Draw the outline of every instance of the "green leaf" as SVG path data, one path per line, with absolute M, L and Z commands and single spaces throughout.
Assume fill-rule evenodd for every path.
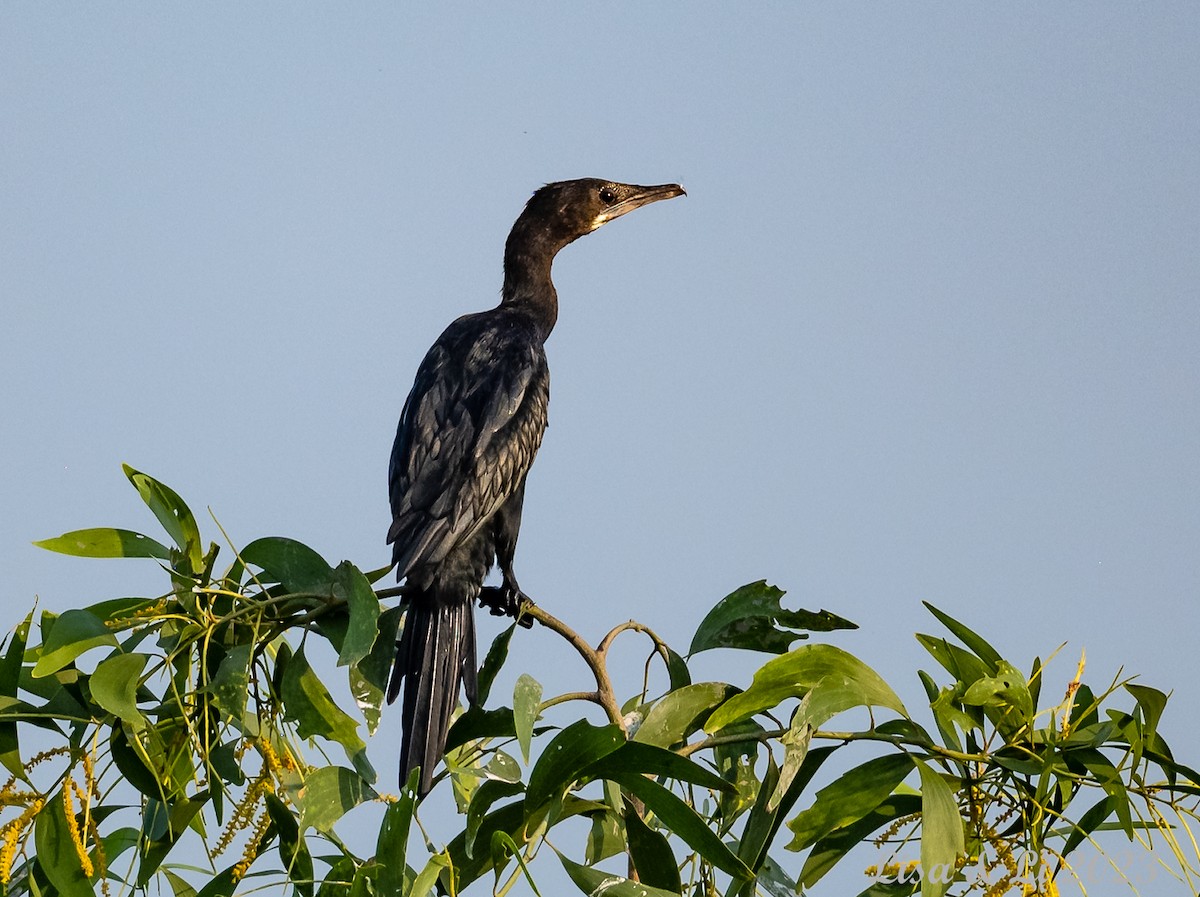
M 806 858 L 800 874 L 800 883 L 806 888 L 812 887 L 853 849 L 867 841 L 874 832 L 889 825 L 897 819 L 916 814 L 921 811 L 921 796 L 914 794 L 894 794 L 858 821 L 838 829 L 816 842 Z
M 169 870 L 163 870 L 164 875 L 171 886 L 173 897 L 197 897 L 197 893 L 194 887 L 184 879 L 175 873 Z
M 701 728 L 710 711 L 737 691 L 729 684 L 717 682 L 707 682 L 685 686 L 669 693 L 653 705 L 632 740 L 665 748 L 670 748 L 683 741 Z
M 543 691 L 541 684 L 528 674 L 522 673 L 515 684 L 513 700 L 513 718 L 515 733 L 525 764 L 529 763 L 531 742 L 534 724 L 538 718 Z
M 173 490 L 149 476 L 123 463 L 124 472 L 159 521 L 189 562 L 193 573 L 200 573 L 203 569 L 203 554 L 200 534 L 193 514 L 184 502 Z
M 147 797 L 159 798 L 174 787 L 170 781 L 160 780 L 159 775 L 147 763 L 145 758 L 132 746 L 130 737 L 125 726 L 118 725 L 112 727 L 109 749 L 113 760 L 123 779 Z
M 469 854 L 465 850 L 466 831 L 460 833 L 447 845 L 446 850 L 453 862 L 456 887 L 450 893 L 460 892 L 492 867 L 493 859 L 490 850 L 474 850 Z M 518 841 L 522 840 L 521 834 L 525 827 L 525 800 L 518 800 L 487 813 L 476 831 L 473 843 L 490 845 L 495 834 L 499 832 L 508 833 Z
M 758 870 L 754 885 L 769 897 L 794 897 L 801 892 L 800 886 L 768 855 L 762 863 L 762 867 Z
M 313 897 L 313 862 L 295 815 L 275 794 L 268 791 L 264 796 L 267 811 L 279 837 L 280 856 L 289 877 L 300 897 Z
M 813 805 L 787 823 L 795 837 L 786 849 L 797 851 L 807 848 L 836 830 L 856 822 L 873 811 L 893 794 L 895 789 L 913 769 L 913 760 L 908 754 L 889 754 L 868 761 L 848 771 L 828 785 L 818 791 Z
M 166 809 L 167 817 L 162 835 L 143 842 L 141 861 L 136 879 L 138 888 L 145 888 L 168 854 L 185 832 L 195 816 L 201 811 L 208 800 L 208 792 L 201 792 L 192 798 L 183 798 L 175 801 Z M 150 801 L 163 809 L 166 805 L 154 801 Z M 261 851 L 267 847 L 265 843 L 259 847 Z M 143 825 L 147 825 L 151 820 L 145 819 Z
M 941 776 L 924 761 L 918 759 L 917 766 L 920 776 L 922 793 L 920 862 L 922 897 L 943 897 L 955 877 L 957 859 L 965 851 L 963 825 L 954 792 Z
M 602 756 L 579 771 L 578 777 L 582 779 L 601 778 L 624 783 L 631 777 L 651 775 L 664 777 L 690 783 L 721 792 L 733 792 L 731 783 L 689 759 L 671 751 L 648 744 L 628 741 Z
M 803 697 L 809 690 L 820 687 L 810 705 L 810 722 L 816 728 L 837 713 L 856 706 L 881 706 L 909 716 L 899 698 L 877 673 L 848 652 L 829 644 L 804 645 L 766 663 L 754 674 L 753 683 L 745 692 L 732 697 L 714 711 L 705 724 L 705 731 L 711 733 L 740 720 L 776 706 L 786 699 Z
M 582 776 L 587 767 L 626 743 L 620 728 L 615 725 L 597 727 L 584 720 L 579 720 L 559 732 L 545 748 L 530 773 L 525 803 L 527 812 L 531 813 L 567 790 L 573 781 Z
M 585 863 L 592 865 L 626 850 L 627 844 L 622 818 L 609 808 L 603 812 L 594 814 L 585 851 Z
M 44 616 L 42 625 L 43 641 L 38 658 L 31 675 L 35 678 L 49 676 L 71 663 L 78 657 L 90 649 L 101 646 L 118 647 L 118 641 L 101 620 L 93 614 L 83 610 L 69 610 L 56 618 Z M 47 619 L 54 620 L 47 634 Z
M 674 691 L 691 684 L 691 674 L 684 659 L 671 648 L 667 647 L 667 667 L 670 689 Z
M 396 653 L 396 635 L 402 614 L 402 608 L 392 607 L 380 614 L 377 621 L 378 632 L 367 656 L 351 666 L 348 677 L 351 691 L 356 703 L 366 722 L 368 735 L 374 735 L 381 718 L 381 709 L 385 690 Z
M 354 881 L 356 869 L 359 868 L 355 857 L 344 855 L 339 858 L 322 858 L 331 864 L 317 892 L 317 897 L 350 897 L 351 887 Z M 400 891 L 382 889 L 382 894 L 403 893 L 402 886 Z M 404 863 L 399 863 L 402 868 Z
M 496 676 L 506 659 L 508 654 L 510 642 L 517 625 L 516 621 L 497 635 L 491 645 L 479 670 L 478 679 L 477 705 L 482 707 L 486 703 Z
M 253 646 L 248 644 L 233 646 L 221 660 L 216 674 L 206 687 L 206 691 L 212 694 L 214 703 L 227 720 L 240 721 L 245 713 L 248 699 L 249 677 L 249 667 Z
M 336 766 L 326 766 L 307 774 L 299 797 L 301 826 L 305 829 L 312 827 L 323 833 L 331 832 L 334 824 L 347 812 L 367 800 L 374 800 L 378 795 L 356 771 Z
M 647 886 L 659 888 L 677 894 L 683 890 L 677 861 L 665 836 L 647 825 L 631 801 L 624 799 L 624 818 L 630 857 L 638 873 L 638 879 Z
M 207 884 L 202 888 L 197 897 L 232 897 L 238 883 L 239 879 L 234 877 L 234 871 L 238 864 L 234 864 L 226 868 L 209 880 Z
M 667 829 L 680 838 L 715 866 L 737 879 L 743 880 L 752 878 L 752 872 L 733 852 L 694 809 L 669 790 L 651 779 L 636 773 L 609 776 L 621 784 L 624 789 L 641 800 L 649 811 L 654 813 Z
M 985 640 L 963 624 L 943 612 L 927 601 L 922 601 L 926 608 L 956 636 L 978 657 L 995 672 L 1002 660 L 999 653 Z
M 259 578 L 263 581 L 280 583 L 289 593 L 305 593 L 331 596 L 333 592 L 334 571 L 326 561 L 312 549 L 300 542 L 282 537 L 263 537 L 252 542 L 240 551 L 240 557 L 245 564 L 259 567 L 263 571 Z
M 768 801 L 768 811 L 775 812 L 801 768 L 808 751 L 814 729 L 810 722 L 809 709 L 809 700 L 817 690 L 809 692 L 802 701 L 794 714 L 788 731 L 781 736 L 780 742 L 784 747 L 784 758 L 780 768 L 779 780 L 775 790 Z
M 310 666 L 301 647 L 287 664 L 283 677 L 282 692 L 285 719 L 296 723 L 299 736 L 303 738 L 322 737 L 341 745 L 357 771 L 368 782 L 375 781 L 375 774 L 366 757 L 365 744 L 357 733 L 357 723 L 336 705 L 326 688 Z
M 720 601 L 702 621 L 693 638 L 688 655 L 719 647 L 742 648 L 780 654 L 787 652 L 794 640 L 808 637 L 794 629 L 820 632 L 858 628 L 855 624 L 827 611 L 788 611 L 781 608 L 780 600 L 786 592 L 761 580 L 741 587 Z
M 94 558 L 114 558 L 118 557 L 170 559 L 170 549 L 147 536 L 123 529 L 109 528 L 92 528 L 68 532 L 58 537 L 33 542 L 36 547 L 67 555 Z
M 1125 688 L 1135 698 L 1142 713 L 1141 739 L 1134 745 L 1135 763 L 1140 761 L 1144 749 L 1155 744 L 1159 722 L 1169 696 L 1156 688 L 1126 682 Z
M 837 746 L 827 746 L 808 750 L 797 776 L 774 811 L 767 810 L 770 797 L 776 792 L 778 778 L 778 769 L 768 753 L 768 768 L 764 775 L 758 798 L 751 808 L 738 848 L 738 856 L 754 871 L 758 871 L 767 860 L 767 852 L 784 820 L 814 776 L 826 760 L 837 750 Z M 741 889 L 743 893 L 752 893 L 753 887 L 749 885 Z M 740 886 L 736 885 L 729 890 L 730 894 L 736 893 Z
M 47 879 L 62 897 L 94 897 L 94 890 L 82 867 L 71 836 L 62 794 L 60 789 L 36 816 L 35 829 L 36 859 Z
M 521 781 L 521 769 L 515 758 L 503 751 L 497 749 L 485 768 L 487 775 L 495 779 L 505 782 L 513 783 Z
M 1084 813 L 1077 823 L 1073 825 L 1061 852 L 1063 859 L 1067 856 L 1104 823 L 1112 815 L 1117 802 L 1110 796 L 1106 796 Z
M 1095 748 L 1078 748 L 1063 752 L 1063 758 L 1072 771 L 1078 772 L 1081 765 L 1109 796 L 1112 801 L 1112 809 L 1117 816 L 1122 828 L 1131 841 L 1134 836 L 1134 825 L 1130 808 L 1130 799 L 1120 772 L 1105 755 Z
M 448 751 L 474 740 L 485 738 L 512 738 L 517 735 L 512 710 L 504 707 L 486 711 L 477 705 L 472 705 L 453 722 L 447 736 L 446 750 Z
M 996 712 L 993 717 L 1007 734 L 1031 722 L 1033 717 L 1033 700 L 1023 673 L 1007 661 L 999 660 L 996 664 L 996 675 L 977 679 L 966 690 L 961 699 L 963 704 L 986 707 Z
M 146 654 L 117 654 L 101 662 L 91 677 L 90 684 L 92 698 L 100 707 L 131 725 L 138 732 L 147 725 L 147 720 L 137 708 L 136 700 L 141 675 L 149 658 Z
M 380 605 L 370 583 L 360 570 L 348 561 L 344 561 L 335 569 L 333 577 L 333 597 L 347 601 L 349 621 L 338 659 L 338 666 L 353 664 L 367 656 L 375 642 L 379 629 Z
M 472 797 L 467 813 L 464 847 L 467 857 L 473 857 L 476 838 L 484 819 L 496 801 L 519 793 L 524 789 L 519 782 L 508 782 L 492 779 L 483 782 L 476 790 Z
M 450 867 L 450 862 L 444 854 L 440 853 L 431 856 L 422 870 L 415 879 L 408 897 L 427 897 L 432 891 L 442 872 Z
M 13 699 L 17 698 L 24 655 L 29 631 L 32 624 L 32 610 L 12 633 L 3 659 L 0 663 L 0 696 Z M 0 761 L 11 774 L 26 781 L 26 773 L 20 754 L 20 746 L 18 722 L 12 719 L 0 721 Z
M 975 681 L 990 676 L 993 670 L 975 655 L 941 637 L 936 637 L 918 633 L 916 639 L 946 670 L 965 686 L 969 686 Z
M 379 871 L 379 893 L 386 895 L 399 895 L 403 893 L 407 863 L 407 848 L 416 800 L 415 791 L 419 777 L 419 770 L 413 770 L 399 799 L 387 805 L 377 839 L 376 857 L 384 860 Z
M 631 881 L 620 876 L 584 866 L 575 863 L 556 850 L 558 856 L 565 870 L 572 881 L 582 892 L 590 897 L 679 897 L 679 893 L 649 886 L 643 883 Z

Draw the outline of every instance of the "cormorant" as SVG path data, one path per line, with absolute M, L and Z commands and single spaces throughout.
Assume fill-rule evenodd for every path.
M 389 493 L 393 519 L 388 534 L 399 579 L 404 579 L 405 618 L 388 690 L 388 702 L 394 701 L 405 679 L 399 778 L 402 786 L 413 768 L 421 767 L 419 793 L 423 796 L 431 786 L 434 767 L 442 755 L 461 683 L 472 703 L 477 691 L 476 641 L 472 606 L 494 561 L 502 573 L 502 586 L 490 589 L 492 613 L 517 615 L 525 597 L 512 571 L 526 478 L 547 424 L 549 377 L 544 345 L 557 319 L 557 294 L 551 279 L 551 264 L 558 250 L 614 219 L 648 203 L 685 194 L 679 185 L 639 186 L 589 178 L 548 184 L 535 192 L 513 226 L 506 243 L 501 303 L 491 310 L 459 317 L 442 333 L 422 361 L 401 415 L 389 465 Z

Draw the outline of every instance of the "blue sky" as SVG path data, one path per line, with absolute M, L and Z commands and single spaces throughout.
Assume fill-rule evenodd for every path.
M 831 609 L 863 627 L 836 637 L 919 705 L 916 667 L 933 667 L 910 634 L 937 630 L 919 602 L 929 600 L 983 632 L 1020 667 L 1068 642 L 1046 688 L 1055 694 L 1086 646 L 1089 681 L 1100 687 L 1121 667 L 1174 694 L 1165 730 L 1185 760 L 1200 702 L 1191 656 L 1200 622 L 1200 361 L 1200 8 L 1193 3 L 1008 5 L 539 5 L 419 10 L 384 4 L 2 6 L 0 10 L 0 377 L 0 579 L 11 626 L 35 598 L 55 610 L 160 586 L 153 569 L 49 556 L 29 543 L 82 525 L 152 526 L 118 467 L 123 460 L 169 483 L 199 510 L 209 505 L 236 542 L 281 533 L 368 568 L 386 563 L 386 454 L 417 362 L 448 321 L 497 301 L 503 238 L 530 191 L 546 181 L 583 176 L 686 185 L 688 197 L 642 210 L 566 249 L 554 267 L 562 311 L 548 348 L 552 373 L 551 426 L 529 483 L 517 571 L 527 592 L 592 638 L 634 616 L 683 648 L 707 608 L 737 585 L 764 577 L 788 590 L 793 605 Z M 544 634 L 529 633 L 528 672 L 550 683 L 574 666 Z M 744 682 L 752 666 L 715 657 L 701 672 Z M 371 751 L 380 770 L 391 768 L 386 730 Z

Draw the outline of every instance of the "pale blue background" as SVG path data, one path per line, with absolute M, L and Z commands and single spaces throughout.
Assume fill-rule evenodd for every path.
M 1020 667 L 1068 642 L 1044 689 L 1057 696 L 1086 646 L 1089 682 L 1099 690 L 1120 667 L 1174 693 L 1164 729 L 1182 759 L 1197 764 L 1199 690 L 1191 658 L 1199 624 L 1200 388 L 1200 7 L 1194 3 L 939 5 L 522 5 L 418 11 L 385 4 L 0 5 L 0 421 L 0 582 L 9 627 L 35 599 L 55 610 L 162 585 L 152 565 L 72 560 L 37 551 L 29 541 L 87 525 L 154 526 L 118 469 L 125 460 L 173 485 L 199 511 L 209 504 L 236 542 L 282 533 L 369 568 L 387 562 L 385 468 L 397 416 L 420 356 L 449 320 L 497 301 L 503 238 L 530 191 L 545 181 L 580 176 L 685 184 L 690 196 L 641 211 L 565 250 L 554 270 L 563 308 L 548 350 L 553 374 L 552 424 L 529 486 L 517 571 L 526 590 L 591 638 L 634 616 L 683 649 L 708 606 L 736 586 L 763 576 L 789 590 L 793 605 L 830 608 L 863 626 L 834 640 L 869 661 L 919 709 L 916 667 L 934 668 L 910 633 L 939 631 L 919 602 L 931 600 L 985 633 Z M 546 633 L 521 633 L 525 668 L 555 691 L 584 687 L 583 668 Z M 389 713 L 371 754 L 390 788 L 396 715 Z M 745 684 L 751 664 L 714 655 L 700 673 Z M 851 874 L 817 894 L 865 886 Z M 631 687 L 642 655 L 628 651 Z

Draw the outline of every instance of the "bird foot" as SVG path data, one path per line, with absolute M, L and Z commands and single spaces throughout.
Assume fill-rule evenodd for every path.
M 532 600 L 519 589 L 511 586 L 503 585 L 499 586 L 486 586 L 482 588 L 478 599 L 481 607 L 488 609 L 493 616 L 511 616 L 524 628 L 531 628 L 533 624 L 532 618 L 521 614 L 526 605 L 533 605 Z

